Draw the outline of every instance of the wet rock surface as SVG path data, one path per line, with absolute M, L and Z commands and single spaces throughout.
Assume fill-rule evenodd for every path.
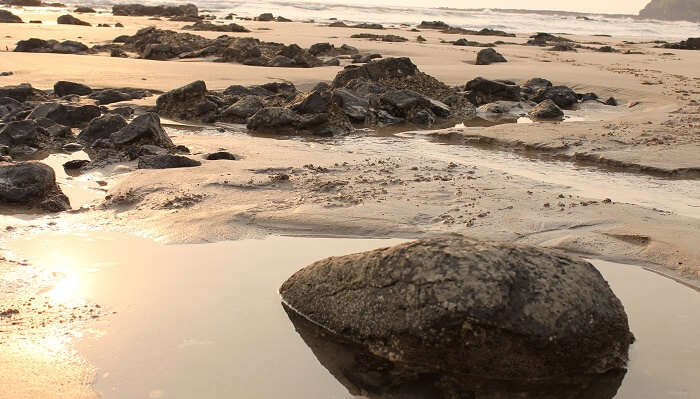
M 587 375 L 598 375 L 625 368 L 629 346 L 633 340 L 624 309 L 598 271 L 589 263 L 554 250 L 508 244 L 480 242 L 464 238 L 443 238 L 422 240 L 363 253 L 321 260 L 297 272 L 282 285 L 279 292 L 288 306 L 332 335 L 360 346 L 393 367 L 397 377 L 409 382 L 421 375 L 440 373 L 451 374 L 459 387 L 459 376 L 522 381 L 546 380 Z

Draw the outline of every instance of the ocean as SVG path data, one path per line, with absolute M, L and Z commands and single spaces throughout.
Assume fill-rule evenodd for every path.
M 491 28 L 516 33 L 540 32 L 582 34 L 606 34 L 618 37 L 627 37 L 639 40 L 676 40 L 700 36 L 700 24 L 689 22 L 677 22 L 649 20 L 620 16 L 585 14 L 587 19 L 582 18 L 583 14 L 579 15 L 564 14 L 558 15 L 492 10 L 466 10 L 439 8 L 403 7 L 365 5 L 353 3 L 343 4 L 318 1 L 307 2 L 301 1 L 246 1 L 200 0 L 191 2 L 196 3 L 201 10 L 210 10 L 213 14 L 220 15 L 234 13 L 242 17 L 253 17 L 265 12 L 269 12 L 295 20 L 313 20 L 321 23 L 330 21 L 334 18 L 348 22 L 373 22 L 388 25 L 416 25 L 425 20 L 440 20 L 452 25 L 469 29 Z M 153 0 L 139 1 L 139 3 L 154 4 L 182 4 L 188 2 L 172 2 Z M 135 3 L 135 0 L 118 0 L 109 2 L 94 0 L 98 4 Z

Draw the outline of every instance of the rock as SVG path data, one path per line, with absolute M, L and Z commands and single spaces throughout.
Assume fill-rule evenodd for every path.
M 520 101 L 520 87 L 516 85 L 512 85 L 500 82 L 489 80 L 479 77 L 467 83 L 464 90 L 468 91 L 467 98 L 471 103 L 477 106 L 501 100 L 508 101 Z
M 6 10 L 0 10 L 0 23 L 23 23 L 22 19 L 21 18 Z
M 332 58 L 327 60 L 323 62 L 323 65 L 326 66 L 340 66 L 340 62 L 339 58 L 335 57 Z
M 108 113 L 119 115 L 125 118 L 129 118 L 130 117 L 134 114 L 134 109 L 131 107 L 127 106 L 123 106 L 107 110 Z
M 18 121 L 10 122 L 0 129 L 0 144 L 5 145 L 10 147 L 22 145 L 30 146 L 38 148 L 43 146 L 48 140 L 48 135 L 44 129 L 33 120 L 22 120 Z
M 82 145 L 78 143 L 66 143 L 62 148 L 63 151 L 70 152 L 75 152 L 80 151 L 84 148 L 83 145 Z
M 449 116 L 450 111 L 448 106 L 437 101 L 428 98 L 416 92 L 409 90 L 390 90 L 381 95 L 380 100 L 381 107 L 393 115 L 398 117 L 407 118 L 412 117 L 412 113 L 427 109 L 441 117 L 445 117 Z
M 96 13 L 96 9 L 95 11 L 93 8 L 81 6 L 82 7 L 78 7 L 73 11 L 76 13 Z
M 488 65 L 492 63 L 503 62 L 508 62 L 502 55 L 492 48 L 486 48 L 479 51 L 477 55 L 476 61 L 476 65 Z
M 249 130 L 256 131 L 264 131 L 285 134 L 292 130 L 300 125 L 301 119 L 299 115 L 291 109 L 280 107 L 269 107 L 261 109 L 257 112 L 248 120 L 247 127 Z
M 372 54 L 365 54 L 367 55 L 356 54 L 352 56 L 352 60 L 353 64 L 365 64 L 371 62 L 372 60 L 382 58 L 381 54 L 374 53 Z
M 327 88 L 321 88 L 305 93 L 299 94 L 295 100 L 289 105 L 291 109 L 300 114 L 308 114 L 327 113 L 330 104 L 331 94 Z
M 62 165 L 64 169 L 69 170 L 73 170 L 80 169 L 88 165 L 91 162 L 88 160 L 71 160 L 66 162 Z
M 54 92 L 57 96 L 61 97 L 72 94 L 81 95 L 87 95 L 92 93 L 92 89 L 89 87 L 83 84 L 65 81 L 59 81 L 54 84 Z
M 85 54 L 90 50 L 87 46 L 79 42 L 69 40 L 61 42 L 54 40 L 47 41 L 42 39 L 30 38 L 31 39 L 19 41 L 14 51 L 19 52 L 46 53 L 71 54 Z
M 343 87 L 349 82 L 354 79 L 362 78 L 376 81 L 380 81 L 386 79 L 402 79 L 407 77 L 416 75 L 419 71 L 415 64 L 412 63 L 410 58 L 388 58 L 374 61 L 365 65 L 358 67 L 350 67 L 345 69 L 337 74 L 333 82 L 332 87 L 337 88 Z
M 554 101 L 550 99 L 546 99 L 538 104 L 531 110 L 529 114 L 532 119 L 560 119 L 564 116 L 564 112 L 560 109 Z
M 16 100 L 12 98 L 6 97 L 0 97 L 0 120 L 4 120 L 6 118 L 10 119 L 17 113 L 22 111 L 24 108 L 23 104 Z
M 97 140 L 104 139 L 109 139 L 112 135 L 114 133 L 126 127 L 128 122 L 120 115 L 108 114 L 101 117 L 93 119 L 89 124 L 78 136 L 78 140 L 91 147 Z
M 326 329 L 327 335 L 361 346 L 383 361 L 396 377 L 414 381 L 432 373 L 446 373 L 459 391 L 464 389 L 460 381 L 471 377 L 526 382 L 547 380 L 554 383 L 565 381 L 567 377 L 603 374 L 626 368 L 629 345 L 634 341 L 623 306 L 597 270 L 587 262 L 555 250 L 504 243 L 492 243 L 452 237 L 437 239 L 426 239 L 363 253 L 323 259 L 297 272 L 281 286 L 280 291 L 285 304 L 310 321 Z M 446 397 L 475 397 L 454 395 Z
M 272 13 L 264 13 L 255 18 L 256 21 L 267 22 L 274 21 L 274 17 Z
M 294 64 L 294 60 L 282 55 L 278 55 L 271 59 L 268 65 L 272 67 L 293 67 L 295 63 Z
M 66 104 L 55 102 L 41 104 L 36 107 L 26 119 L 33 119 L 46 118 L 60 124 L 71 127 L 80 127 L 86 124 L 95 118 L 99 117 L 101 114 L 99 107 L 92 105 L 80 105 Z
M 114 133 L 110 137 L 111 142 L 116 146 L 144 144 L 150 144 L 169 149 L 173 148 L 174 145 L 169 137 L 160 124 L 160 119 L 158 115 L 154 113 L 146 113 L 135 118 L 125 127 Z
M 610 53 L 618 51 L 613 48 L 614 47 L 608 46 L 602 46 L 596 50 L 599 52 Z
M 128 35 L 121 35 L 117 37 L 111 42 L 116 43 L 125 43 L 132 37 Z
M 121 58 L 128 58 L 128 56 L 124 51 L 120 49 L 115 48 L 110 50 L 110 57 Z
M 152 155 L 140 157 L 138 163 L 138 169 L 165 169 L 174 168 L 193 167 L 200 166 L 202 162 L 180 155 L 165 154 L 163 155 Z
M 252 95 L 246 95 L 235 103 L 224 110 L 219 119 L 223 121 L 238 123 L 246 123 L 247 119 L 264 107 L 264 105 L 260 97 Z
M 347 88 L 333 89 L 331 101 L 339 107 L 342 111 L 352 122 L 359 123 L 365 122 L 368 115 L 369 107 L 369 103 L 367 99 L 362 97 L 356 93 Z
M 565 109 L 569 109 L 578 102 L 578 98 L 575 92 L 571 89 L 565 86 L 554 86 L 546 88 L 540 89 L 536 94 L 533 100 L 538 103 L 550 98 L 558 106 Z
M 552 83 L 548 80 L 541 78 L 532 78 L 523 84 L 523 88 L 524 88 L 530 89 L 531 92 L 536 92 L 541 89 L 552 87 Z
M 335 47 L 329 43 L 325 42 L 326 43 L 317 43 L 313 45 L 308 49 L 309 53 L 315 56 L 331 55 L 335 54 Z
M 449 25 L 442 21 L 423 21 L 416 27 L 419 29 L 432 29 L 441 30 L 446 29 L 450 27 Z
M 86 22 L 67 14 L 68 15 L 63 15 L 58 17 L 57 22 L 59 24 L 75 25 L 86 26 L 91 26 L 91 24 L 87 22 Z
M 385 42 L 407 42 L 408 40 L 407 38 L 395 35 L 387 34 L 389 35 L 381 35 L 365 33 L 355 34 L 351 35 L 351 38 L 362 39 L 367 39 Z
M 605 102 L 605 103 L 603 104 L 612 106 L 616 106 L 618 105 L 618 101 L 613 97 L 609 97 Z
M 482 105 L 477 110 L 481 117 L 488 120 L 511 120 L 516 121 L 518 117 L 526 115 L 525 109 L 528 105 L 521 102 L 507 101 L 498 101 Z
M 549 51 L 572 52 L 574 52 L 578 51 L 572 46 L 572 45 L 564 43 L 559 43 L 561 44 L 557 44 L 552 47 L 547 50 Z
M 182 28 L 183 30 L 204 31 L 231 32 L 241 33 L 250 32 L 248 29 L 240 25 L 233 23 L 226 25 L 221 25 L 213 24 L 209 22 L 199 21 L 192 25 L 187 25 Z
M 639 16 L 645 18 L 676 21 L 681 20 L 695 22 L 700 22 L 700 4 L 695 0 L 652 0 L 640 11 Z
M 207 118 L 216 111 L 217 105 L 208 99 L 206 84 L 200 80 L 163 94 L 156 99 L 156 112 L 160 115 L 182 120 L 192 120 L 197 119 L 202 120 Z
M 206 155 L 204 159 L 211 160 L 235 160 L 237 159 L 235 155 L 225 151 L 218 151 L 220 152 L 211 153 Z
M 140 89 L 122 88 L 117 89 L 107 89 L 95 91 L 87 97 L 94 100 L 100 105 L 105 105 L 125 101 L 144 98 L 153 95 L 148 91 Z
M 32 86 L 26 83 L 21 84 L 16 86 L 6 86 L 0 87 L 0 97 L 6 97 L 11 98 L 19 102 L 24 102 L 33 94 L 33 90 Z
M 56 183 L 55 174 L 52 168 L 42 163 L 28 162 L 0 166 L 0 203 L 25 209 L 39 208 L 51 212 L 57 212 L 70 209 L 70 204 L 68 199 L 62 192 Z
M 161 5 L 157 6 L 148 6 L 140 4 L 119 4 L 113 6 L 112 11 L 113 15 L 118 16 L 184 16 L 198 16 L 198 10 L 197 6 L 193 4 L 189 4 L 174 6 L 165 6 Z

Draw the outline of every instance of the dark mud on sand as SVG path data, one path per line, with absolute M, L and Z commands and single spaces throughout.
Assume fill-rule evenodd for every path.
M 63 357 L 56 350 L 54 362 L 38 369 L 49 373 L 69 367 L 95 370 L 95 389 L 103 398 L 150 397 L 163 398 L 222 397 L 349 398 L 355 397 L 323 367 L 295 330 L 281 304 L 277 289 L 286 278 L 300 268 L 323 257 L 350 253 L 397 244 L 399 240 L 275 237 L 266 239 L 191 245 L 162 245 L 143 238 L 111 233 L 65 234 L 46 233 L 11 241 L 8 246 L 17 255 L 26 258 L 32 266 L 18 266 L 26 283 L 5 291 L 5 297 L 37 296 L 37 280 L 43 280 L 43 293 L 38 295 L 55 305 L 78 306 L 99 304 L 106 314 L 87 324 L 55 325 L 51 337 L 70 337 L 64 346 L 74 357 Z M 638 267 L 594 261 L 625 306 L 637 341 L 631 348 L 631 363 L 616 398 L 693 398 L 700 396 L 700 381 L 695 377 L 700 365 L 699 315 L 700 297 L 696 291 Z M 8 398 L 25 397 L 22 384 L 7 385 L 37 370 L 36 360 L 19 349 L 13 356 L 26 361 L 9 363 L 6 355 L 0 354 L 5 387 L 12 386 L 13 391 L 4 391 Z M 23 341 L 45 342 L 47 336 L 23 334 Z M 0 281 L 18 277 L 16 271 L 3 271 Z

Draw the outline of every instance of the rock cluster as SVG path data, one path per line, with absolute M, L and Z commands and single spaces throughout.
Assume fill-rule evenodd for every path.
M 433 29 L 438 30 L 442 33 L 451 34 L 477 35 L 484 36 L 516 37 L 516 34 L 508 33 L 503 31 L 484 28 L 478 31 L 451 26 L 442 21 L 423 21 L 416 27 L 419 29 Z
M 162 5 L 154 6 L 148 6 L 140 4 L 119 4 L 113 6 L 112 11 L 113 15 L 118 16 L 164 16 L 168 17 L 172 16 L 191 17 L 198 17 L 198 9 L 196 5 L 192 4 L 188 4 L 176 6 L 166 6 Z
M 427 381 L 440 394 L 426 397 L 532 397 L 545 398 L 580 397 L 613 398 L 616 388 L 607 397 L 590 390 L 592 383 L 575 385 L 585 379 L 624 374 L 630 345 L 634 339 L 622 304 L 596 269 L 589 263 L 555 250 L 501 243 L 480 242 L 464 238 L 423 239 L 393 247 L 318 261 L 294 274 L 280 287 L 280 293 L 291 314 L 301 316 L 323 330 L 324 340 L 353 346 L 356 354 L 335 359 L 340 362 L 363 356 L 364 361 L 345 370 L 341 375 L 377 397 L 382 390 L 411 387 Z M 571 383 L 576 395 L 553 396 L 546 384 L 562 387 Z M 474 390 L 487 392 L 495 387 L 510 393 L 498 395 L 475 394 Z M 527 395 L 518 390 L 518 382 L 535 389 Z M 374 376 L 363 380 L 362 375 Z

